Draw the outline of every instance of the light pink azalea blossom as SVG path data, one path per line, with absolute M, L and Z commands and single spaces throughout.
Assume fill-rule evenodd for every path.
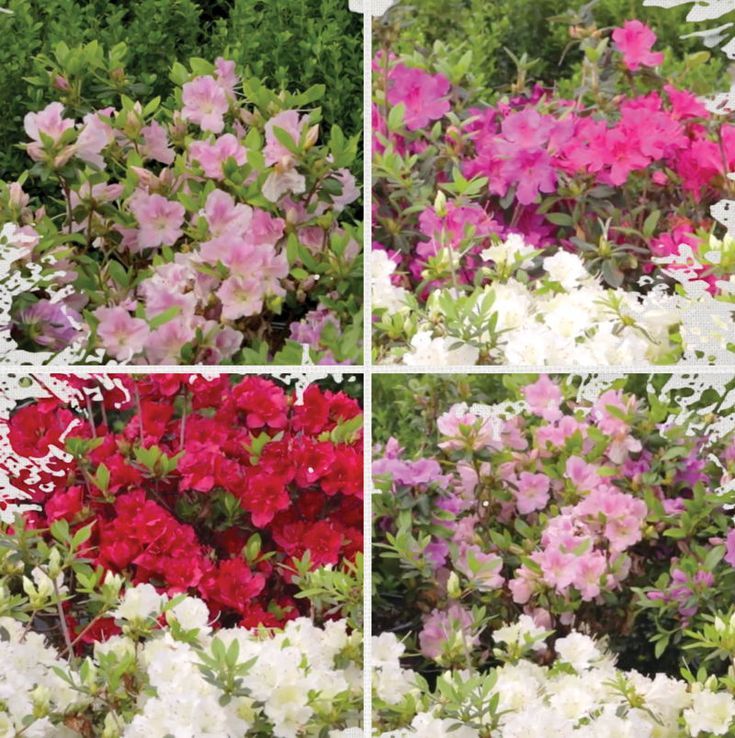
M 41 134 L 49 137 L 56 143 L 65 131 L 74 127 L 74 121 L 63 117 L 64 106 L 58 102 L 53 102 L 37 113 L 28 113 L 24 119 L 24 129 L 31 141 L 27 146 L 27 152 L 33 160 L 38 161 L 43 157 L 43 146 Z
M 98 320 L 97 335 L 103 347 L 108 354 L 119 361 L 129 361 L 142 350 L 150 333 L 149 327 L 144 320 L 132 317 L 126 308 L 119 306 L 112 307 L 99 307 L 93 313 Z
M 144 142 L 140 149 L 142 154 L 145 158 L 160 162 L 165 165 L 171 165 L 175 158 L 175 152 L 170 146 L 165 128 L 154 120 L 140 131 Z
M 235 89 L 239 82 L 239 79 L 235 71 L 235 61 L 227 60 L 219 56 L 215 61 L 216 80 L 220 87 L 224 90 L 229 100 L 235 100 Z
M 271 166 L 278 163 L 283 164 L 292 161 L 293 155 L 289 149 L 279 142 L 273 129 L 278 128 L 284 131 L 297 146 L 301 140 L 302 130 L 306 122 L 306 117 L 293 110 L 288 110 L 281 112 L 266 122 L 265 127 L 266 144 L 263 151 L 266 165 Z
M 224 235 L 240 236 L 249 230 L 253 217 L 253 209 L 248 205 L 241 203 L 236 204 L 234 199 L 229 193 L 216 189 L 208 195 L 204 208 L 198 213 L 205 218 L 209 227 L 210 234 L 214 238 Z
M 271 172 L 262 187 L 262 194 L 270 202 L 278 202 L 285 194 L 303 194 L 306 190 L 306 182 L 305 177 L 292 168 L 279 172 L 278 170 Z
M 521 472 L 518 478 L 516 496 L 516 505 L 519 512 L 524 515 L 545 508 L 549 500 L 550 480 L 545 474 L 540 474 L 525 472 Z
M 140 227 L 137 240 L 138 246 L 142 249 L 174 244 L 183 235 L 182 226 L 184 221 L 185 207 L 179 203 L 170 201 L 161 195 L 136 192 L 129 202 L 129 206 Z
M 184 105 L 182 111 L 182 119 L 198 125 L 203 130 L 219 134 L 224 128 L 224 116 L 229 107 L 226 92 L 211 75 L 204 75 L 184 84 L 182 90 L 182 98 Z
M 247 160 L 247 153 L 245 149 L 233 134 L 228 133 L 218 137 L 214 143 L 199 141 L 192 143 L 190 147 L 191 157 L 200 164 L 206 176 L 215 179 L 224 179 L 224 165 L 229 159 L 233 159 L 238 166 L 243 166 Z
M 254 276 L 249 277 L 231 276 L 224 281 L 217 292 L 217 296 L 222 304 L 222 315 L 225 319 L 233 320 L 258 314 L 263 310 L 263 299 L 262 284 L 258 278 Z

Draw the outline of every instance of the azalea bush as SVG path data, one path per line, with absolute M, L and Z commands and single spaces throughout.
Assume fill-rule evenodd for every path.
M 256 376 L 153 375 L 148 376 L 62 377 L 61 389 L 49 389 L 49 396 L 22 403 L 11 412 L 4 435 L 10 449 L 1 464 L 23 504 L 25 528 L 43 533 L 59 523 L 73 537 L 86 530 L 82 553 L 98 571 L 126 577 L 134 584 L 150 584 L 167 595 L 189 594 L 202 600 L 219 626 L 274 627 L 305 614 L 322 621 L 344 611 L 358 624 L 362 605 L 361 563 L 362 539 L 362 415 L 357 401 L 343 392 L 322 389 L 314 383 L 305 389 L 288 391 L 274 381 Z M 67 624 L 71 637 L 86 643 L 119 631 L 110 616 L 78 621 L 71 612 Z
M 394 632 L 405 641 L 410 665 L 433 681 L 438 669 L 487 669 L 495 663 L 491 641 L 493 630 L 524 615 L 561 638 L 575 630 L 606 641 L 621 668 L 678 678 L 689 673 L 702 682 L 711 676 L 732 690 L 735 565 L 735 533 L 732 518 L 735 442 L 732 426 L 732 385 L 682 381 L 662 375 L 600 380 L 590 387 L 572 377 L 508 375 L 477 380 L 484 390 L 494 384 L 492 404 L 472 391 L 472 378 L 461 379 L 465 401 L 433 411 L 422 406 L 423 420 L 407 428 L 424 428 L 423 445 L 404 455 L 400 440 L 375 427 L 380 442 L 373 461 L 375 545 L 373 619 L 377 632 Z M 395 387 L 381 395 L 387 399 L 398 393 Z
M 494 631 L 494 656 L 503 664 L 483 673 L 475 670 L 447 671 L 440 675 L 434 690 L 417 673 L 400 665 L 405 646 L 390 632 L 373 639 L 374 695 L 376 735 L 388 738 L 423 736 L 470 738 L 542 738 L 546 736 L 590 738 L 605 736 L 689 738 L 730 734 L 735 715 L 735 698 L 712 679 L 703 685 L 693 680 L 676 680 L 661 674 L 652 679 L 634 671 L 616 669 L 614 658 L 601 643 L 578 631 L 555 640 L 553 646 L 545 641 L 552 634 L 537 626 L 529 616 L 521 616 L 517 622 Z
M 192 56 L 211 59 L 225 55 L 248 70 L 247 76 L 256 77 L 277 90 L 307 89 L 315 84 L 325 84 L 331 92 L 322 102 L 327 125 L 338 124 L 351 136 L 362 129 L 362 111 L 354 103 L 362 88 L 362 25 L 360 16 L 350 11 L 343 0 L 275 0 L 266 4 L 247 0 L 132 0 L 123 4 L 109 0 L 6 0 L 0 13 L 0 29 L 6 41 L 0 50 L 0 95 L 5 113 L 0 124 L 0 170 L 9 178 L 18 177 L 27 166 L 22 152 L 15 147 L 23 140 L 23 118 L 29 110 L 37 111 L 59 99 L 78 117 L 113 103 L 120 91 L 134 98 L 168 97 L 175 88 L 167 73 L 174 61 L 184 63 Z M 62 77 L 69 85 L 60 89 Z
M 223 624 L 201 599 L 183 593 L 172 597 L 149 583 L 137 584 L 94 563 L 93 524 L 73 529 L 65 520 L 57 520 L 48 531 L 30 530 L 18 518 L 10 531 L 5 524 L 0 532 L 0 650 L 4 666 L 0 678 L 0 726 L 4 734 L 42 738 L 100 736 L 104 738 L 130 738 L 171 735 L 231 738 L 298 738 L 317 735 L 338 738 L 349 735 L 347 728 L 359 726 L 362 702 L 361 637 L 351 621 L 333 618 L 321 626 L 304 617 L 291 620 L 280 629 L 248 629 Z M 102 618 L 114 625 L 114 630 L 90 639 L 75 632 L 75 623 L 87 622 L 87 635 Z
M 67 363 L 129 362 L 150 364 L 231 363 L 353 363 L 361 361 L 361 225 L 344 209 L 359 198 L 359 190 L 349 168 L 357 155 L 358 137 L 347 137 L 337 124 L 322 132 L 320 109 L 312 106 L 325 92 L 319 85 L 299 94 L 273 93 L 255 79 L 240 80 L 233 62 L 219 57 L 214 64 L 193 58 L 190 69 L 176 63 L 171 75 L 178 88 L 170 108 L 159 97 L 138 102 L 123 94 L 116 103 L 76 119 L 60 101 L 25 117 L 26 151 L 33 166 L 16 181 L 0 184 L 1 254 L 7 267 L 2 287 L 7 315 L 3 350 L 19 361 L 59 361 Z M 37 179 L 51 194 L 32 199 L 24 188 Z
M 704 362 L 722 358 L 733 345 L 732 299 L 729 281 L 735 265 L 735 241 L 711 216 L 711 208 L 733 190 L 728 174 L 735 165 L 735 128 L 730 114 L 716 113 L 686 87 L 683 70 L 659 73 L 664 60 L 653 29 L 633 18 L 613 28 L 574 32 L 585 58 L 576 77 L 554 87 L 538 83 L 519 59 L 517 80 L 509 92 L 477 85 L 472 52 L 437 42 L 430 51 L 401 53 L 400 30 L 384 21 L 374 62 L 374 187 L 373 272 L 375 360 L 384 363 L 431 364 L 569 364 L 674 363 L 683 357 Z

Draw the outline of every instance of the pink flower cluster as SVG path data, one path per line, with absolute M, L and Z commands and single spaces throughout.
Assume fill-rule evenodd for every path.
M 407 186 L 404 199 L 394 183 L 375 182 L 375 247 L 385 249 L 406 269 L 414 286 L 423 284 L 421 297 L 427 297 L 433 283 L 426 283 L 427 261 L 445 247 L 462 254 L 452 278 L 471 284 L 493 235 L 504 239 L 511 233 L 522 234 L 526 243 L 541 248 L 579 249 L 581 240 L 594 252 L 601 240 L 599 223 L 608 221 L 604 236 L 612 249 L 634 247 L 631 256 L 617 258 L 615 270 L 623 269 L 622 284 L 635 289 L 641 276 L 661 272 L 655 258 L 679 255 L 682 244 L 698 252 L 698 229 L 711 227 L 710 206 L 720 199 L 727 173 L 735 169 L 735 126 L 730 119 L 713 116 L 697 96 L 664 80 L 631 87 L 630 75 L 663 63 L 663 53 L 653 51 L 655 32 L 636 19 L 613 31 L 614 65 L 602 71 L 618 83 L 606 100 L 567 99 L 539 85 L 513 98 L 500 97 L 495 104 L 463 108 L 464 93 L 454 90 L 444 75 L 409 66 L 407 61 L 379 52 L 373 68 L 378 90 L 373 113 L 375 150 L 379 156 L 419 157 L 415 165 L 424 173 L 423 156 L 435 157 L 431 170 L 437 189 L 459 170 L 465 178 L 487 178 L 486 188 L 419 211 L 415 202 L 420 193 Z M 402 103 L 405 109 L 402 126 L 388 126 L 389 111 Z M 658 209 L 653 233 L 644 233 L 643 222 Z M 697 272 L 717 292 L 716 279 L 707 268 Z M 641 204 L 640 216 L 631 214 L 631 203 Z M 395 221 L 402 223 L 403 233 L 395 234 Z M 491 91 L 482 91 L 481 100 L 492 97 Z M 448 119 L 450 109 L 460 124 Z M 401 244 L 408 238 L 410 250 Z
M 519 568 L 509 586 L 517 603 L 524 604 L 530 600 L 532 593 L 546 586 L 554 588 L 557 593 L 564 595 L 573 587 L 584 601 L 591 601 L 598 597 L 602 589 L 614 589 L 629 573 L 630 561 L 623 553 L 642 538 L 642 527 L 648 511 L 644 502 L 601 481 L 594 468 L 577 457 L 571 457 L 567 462 L 566 478 L 581 477 L 582 484 L 593 487 L 584 491 L 588 493 L 577 505 L 562 508 L 559 515 L 551 519 L 544 531 L 541 540 L 542 549 L 531 554 L 531 560 L 540 567 L 541 575 L 524 566 Z M 537 508 L 543 508 L 548 498 L 547 491 Z M 542 475 L 536 475 L 544 480 L 547 488 L 550 480 Z

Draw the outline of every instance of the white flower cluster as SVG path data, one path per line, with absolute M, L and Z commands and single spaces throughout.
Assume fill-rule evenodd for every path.
M 196 598 L 186 598 L 171 607 L 166 596 L 159 595 L 150 584 L 128 589 L 115 613 L 124 633 L 95 644 L 94 657 L 86 660 L 87 667 L 74 669 L 39 634 L 27 632 L 14 619 L 0 618 L 0 738 L 15 736 L 19 730 L 25 738 L 72 738 L 79 735 L 51 718 L 90 708 L 104 708 L 82 689 L 76 692 L 70 684 L 85 686 L 106 660 L 114 659 L 118 664 L 130 664 L 137 683 L 146 685 L 137 698 L 137 712 L 124 724 L 119 714 L 105 721 L 104 738 L 147 738 L 170 735 L 179 738 L 245 738 L 252 736 L 279 738 L 300 738 L 317 725 L 339 725 L 345 717 L 338 714 L 340 704 L 362 704 L 362 668 L 352 656 L 360 652 L 361 635 L 349 633 L 345 621 L 331 621 L 322 629 L 306 618 L 296 619 L 274 634 L 240 628 L 212 630 L 206 605 Z M 220 652 L 237 653 L 236 666 L 246 665 L 236 690 L 228 696 L 216 679 L 212 681 L 202 669 L 203 660 L 216 654 L 218 640 Z M 169 627 L 157 629 L 139 646 L 130 633 L 164 614 Z M 360 722 L 358 709 L 341 726 L 329 732 L 329 738 L 341 738 Z M 71 678 L 68 684 L 53 669 L 61 669 Z
M 679 329 L 682 318 L 676 299 L 655 288 L 645 294 L 607 288 L 589 273 L 578 255 L 561 251 L 542 260 L 543 275 L 530 281 L 522 270 L 528 266 L 529 248 L 516 236 L 483 252 L 483 257 L 494 262 L 505 276 L 464 294 L 453 287 L 431 291 L 422 309 L 414 296 L 390 281 L 396 266 L 383 251 L 372 252 L 373 305 L 382 321 L 390 321 L 393 330 L 383 362 L 413 365 L 474 365 L 483 356 L 483 363 L 525 365 L 565 365 L 606 366 L 637 363 L 660 363 L 673 348 L 669 332 Z M 401 316 L 405 331 L 403 343 L 395 335 L 396 316 Z
M 555 642 L 556 662 L 551 666 L 540 666 L 527 658 L 503 665 L 485 676 L 496 678 L 490 691 L 485 693 L 485 704 L 496 695 L 498 700 L 495 716 L 499 726 L 491 732 L 494 738 L 645 738 L 699 738 L 729 735 L 735 719 L 735 698 L 727 692 L 714 692 L 700 684 L 690 685 L 662 674 L 650 678 L 633 671 L 626 672 L 616 669 L 614 659 L 590 637 L 575 632 Z M 392 634 L 383 634 L 374 642 L 373 649 L 382 655 L 374 681 L 377 699 L 385 705 L 396 706 L 401 699 L 384 699 L 399 672 L 404 695 L 412 690 L 414 703 L 420 707 L 409 726 L 380 733 L 381 738 L 479 738 L 481 725 L 461 725 L 445 712 L 446 698 L 434 700 L 430 694 L 419 697 L 414 674 L 401 668 L 398 659 L 402 653 L 402 646 Z M 440 679 L 457 694 L 475 673 L 464 672 L 445 672 Z M 525 632 L 537 637 L 523 624 L 501 628 L 499 642 L 520 642 Z M 482 725 L 490 725 L 493 718 L 490 713 L 477 709 Z M 468 706 L 477 696 L 477 689 L 465 695 Z M 405 716 L 405 709 L 379 711 Z

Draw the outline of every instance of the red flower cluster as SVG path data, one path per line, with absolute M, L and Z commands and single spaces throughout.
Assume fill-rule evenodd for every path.
M 293 598 L 293 562 L 308 553 L 313 567 L 352 560 L 362 548 L 362 449 L 361 408 L 347 394 L 323 391 L 313 383 L 303 394 L 303 402 L 271 380 L 253 376 L 242 378 L 223 375 L 214 378 L 178 374 L 141 377 L 115 375 L 117 387 L 101 387 L 96 379 L 63 378 L 77 389 L 80 397 L 101 391 L 101 397 L 74 407 L 56 398 L 38 400 L 17 410 L 9 420 L 9 439 L 15 453 L 26 458 L 42 458 L 54 447 L 65 450 L 74 458 L 53 460 L 48 472 L 18 480 L 42 509 L 29 515 L 29 523 L 42 528 L 63 517 L 75 527 L 95 523 L 89 556 L 106 569 L 129 574 L 134 582 L 149 582 L 170 593 L 188 592 L 204 599 L 221 624 L 275 625 L 299 614 L 304 605 Z

